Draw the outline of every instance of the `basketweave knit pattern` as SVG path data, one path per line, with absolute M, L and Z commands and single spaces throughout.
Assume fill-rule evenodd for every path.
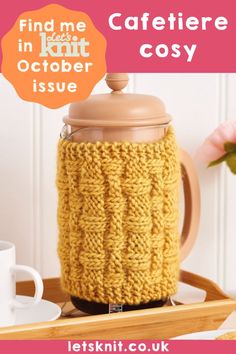
M 173 130 L 170 127 L 165 137 L 156 143 L 108 143 L 104 142 L 88 143 L 77 143 L 64 140 L 59 140 L 58 153 L 58 163 L 57 184 L 59 196 L 58 214 L 59 234 L 59 241 L 58 250 L 62 272 L 62 288 L 69 294 L 90 301 L 94 301 L 102 303 L 116 303 L 133 305 L 166 298 L 176 292 L 179 269 L 178 197 L 179 193 L 180 167 L 178 156 L 178 151 Z

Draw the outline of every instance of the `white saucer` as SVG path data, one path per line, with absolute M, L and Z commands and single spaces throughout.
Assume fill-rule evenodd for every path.
M 216 339 L 216 337 L 220 336 L 226 333 L 232 332 L 236 332 L 236 329 L 226 329 L 222 330 L 216 330 L 210 331 L 198 332 L 187 334 L 173 338 L 171 339 L 184 340 L 212 340 Z
M 26 309 L 16 309 L 16 321 L 15 325 L 20 325 L 33 323 L 51 321 L 55 320 L 60 317 L 61 313 L 61 309 L 58 305 L 48 301 L 42 299 L 39 304 L 33 306 Z M 21 296 L 17 295 L 16 299 L 21 302 L 26 303 L 32 302 L 32 297 L 25 296 Z

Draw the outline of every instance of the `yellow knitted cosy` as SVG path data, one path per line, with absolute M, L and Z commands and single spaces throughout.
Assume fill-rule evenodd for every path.
M 62 272 L 62 287 L 68 294 L 90 301 L 105 303 L 116 303 L 133 305 L 166 298 L 176 292 L 179 269 L 178 197 L 179 193 L 180 167 L 176 142 L 173 129 L 169 128 L 166 136 L 156 143 L 130 143 L 126 142 L 110 143 L 103 142 L 89 143 L 77 143 L 60 139 L 58 147 L 58 162 L 57 183 L 59 199 L 58 211 L 59 239 L 58 249 Z

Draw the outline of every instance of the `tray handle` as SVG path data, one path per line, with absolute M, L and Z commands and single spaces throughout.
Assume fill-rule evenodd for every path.
M 181 270 L 180 275 L 180 281 L 184 283 L 203 290 L 206 291 L 206 296 L 205 301 L 209 301 L 226 299 L 230 299 L 230 297 L 225 294 L 216 283 L 206 278 L 199 275 L 194 274 L 184 270 Z

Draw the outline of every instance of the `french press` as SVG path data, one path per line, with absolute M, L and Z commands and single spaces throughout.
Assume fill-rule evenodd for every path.
M 107 94 L 92 95 L 84 101 L 72 103 L 64 120 L 65 125 L 62 131 L 58 147 L 57 183 L 58 193 L 58 214 L 59 236 L 58 252 L 61 265 L 61 282 L 63 290 L 71 295 L 72 303 L 82 311 L 93 314 L 113 312 L 161 306 L 176 292 L 179 273 L 179 264 L 189 253 L 196 238 L 199 220 L 200 201 L 198 179 L 190 156 L 178 147 L 170 116 L 166 113 L 164 105 L 160 99 L 150 95 L 123 93 L 128 81 L 128 74 L 107 74 L 106 81 L 112 92 Z M 183 225 L 181 236 L 179 230 L 179 199 L 181 175 L 183 182 L 185 208 Z

